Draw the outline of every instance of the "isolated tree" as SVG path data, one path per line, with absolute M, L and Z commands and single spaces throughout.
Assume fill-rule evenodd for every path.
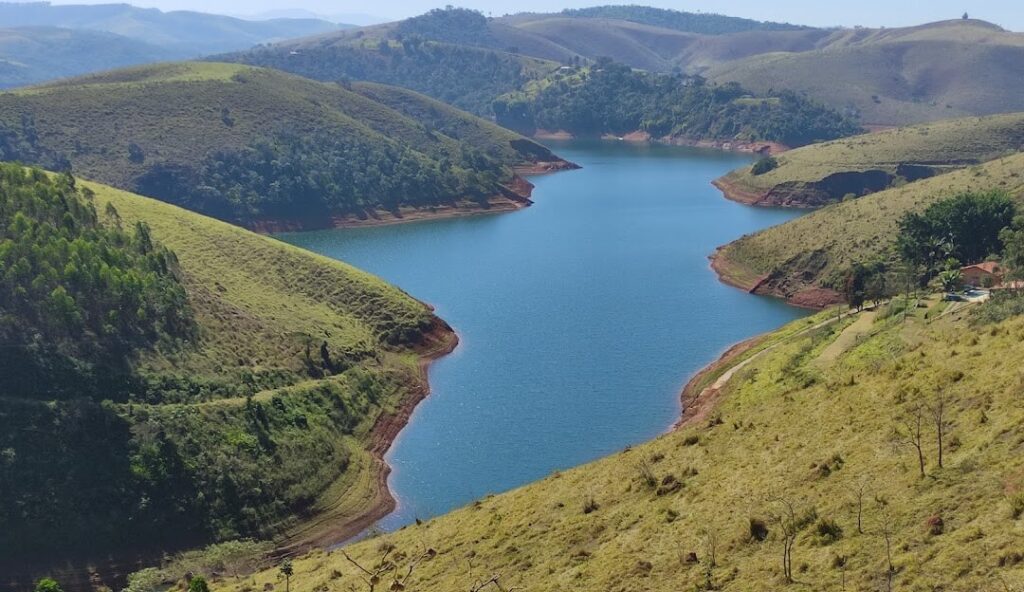
M 284 576 L 286 581 L 286 592 L 290 592 L 290 579 L 294 574 L 294 570 L 293 565 L 291 559 L 285 559 L 281 565 L 279 570 L 282 576 Z
M 708 527 L 702 531 L 702 538 L 704 554 L 703 565 L 704 563 L 706 589 L 713 589 L 712 583 L 714 567 L 717 567 L 717 552 L 719 543 L 717 530 L 713 527 Z
M 188 588 L 188 592 L 209 592 L 209 586 L 207 582 L 203 576 L 193 576 L 189 582 Z
M 886 571 L 885 575 L 887 592 L 892 592 L 893 581 L 896 571 L 893 561 L 892 554 L 893 543 L 896 530 L 896 525 L 892 516 L 890 515 L 887 502 L 884 500 L 877 500 L 880 507 L 878 513 L 880 521 L 878 532 L 884 544 L 886 563 Z
M 51 578 L 43 578 L 38 581 L 35 586 L 35 592 L 63 592 L 58 582 Z
M 385 545 L 382 549 L 382 556 L 373 566 L 367 567 L 356 560 L 342 549 L 342 553 L 346 560 L 358 569 L 367 587 L 368 592 L 375 592 L 378 586 L 382 584 L 386 577 L 390 577 L 391 584 L 387 585 L 387 590 L 400 591 L 406 589 L 414 571 L 420 562 L 436 557 L 436 551 L 431 548 L 427 549 L 418 557 L 409 563 L 404 572 L 398 568 L 397 564 L 389 558 L 395 547 L 391 545 Z
M 774 515 L 774 519 L 779 526 L 779 530 L 782 534 L 783 550 L 782 561 L 784 577 L 787 583 L 793 583 L 792 558 L 793 550 L 800 527 L 793 502 L 787 498 L 775 496 L 770 500 L 778 506 L 779 512 Z
M 968 20 L 969 18 L 969 14 L 966 12 L 964 12 L 962 16 L 963 21 L 964 20 Z
M 923 451 L 923 435 L 924 409 L 918 405 L 907 415 L 901 421 L 901 426 L 894 428 L 894 438 L 896 443 L 901 446 L 907 446 L 911 447 L 916 451 L 921 479 L 925 477 L 925 457 Z
M 865 498 L 868 494 L 869 488 L 868 480 L 859 480 L 857 484 L 850 488 L 852 503 L 856 516 L 857 530 L 859 534 L 864 534 L 863 523 Z
M 943 467 L 944 444 L 944 438 L 949 429 L 952 427 L 947 417 L 949 403 L 948 396 L 945 390 L 940 390 L 931 404 L 928 405 L 928 410 L 930 414 L 935 428 L 937 444 L 937 461 L 939 469 Z

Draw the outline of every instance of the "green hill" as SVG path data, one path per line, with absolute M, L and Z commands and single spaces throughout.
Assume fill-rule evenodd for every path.
M 687 32 L 714 35 L 759 30 L 792 30 L 808 28 L 785 23 L 765 22 L 710 13 L 696 13 L 634 5 L 606 5 L 579 9 L 565 9 L 561 14 L 569 16 L 622 20 Z
M 31 2 L 0 2 L 0 22 L 5 27 L 57 27 L 82 31 L 105 32 L 125 37 L 173 52 L 177 58 L 191 58 L 206 54 L 244 49 L 258 44 L 331 31 L 344 26 L 317 19 L 303 19 L 281 18 L 253 21 L 220 15 L 189 11 L 175 11 L 165 12 L 151 8 L 142 8 L 126 4 L 53 4 L 49 2 L 35 1 Z
M 151 62 L 163 61 L 179 58 L 180 54 L 147 43 L 108 33 L 93 31 L 64 29 L 53 27 L 26 27 L 18 28 L 0 29 L 0 64 L 5 64 L 6 68 L 0 66 L 0 88 L 23 86 L 57 78 L 69 77 L 91 72 Z
M 834 310 L 800 321 L 739 348 L 689 385 L 689 394 L 701 394 L 686 425 L 653 441 L 498 496 L 491 496 L 449 514 L 338 550 L 316 551 L 293 562 L 292 590 L 340 587 L 350 582 L 363 591 L 361 565 L 387 587 L 397 578 L 406 590 L 608 590 L 666 592 L 682 590 L 944 590 L 960 592 L 1019 586 L 1024 580 L 1021 540 L 1024 417 L 1018 399 L 1024 318 L 985 322 L 980 314 L 931 299 L 906 316 L 886 308 L 836 322 Z M 251 576 L 216 576 L 212 589 L 236 591 L 280 587 L 284 582 L 276 566 Z M 921 445 L 924 475 L 920 470 L 914 440 Z
M 397 218 L 412 212 L 442 209 L 482 210 L 493 206 L 514 207 L 527 203 L 528 188 L 514 175 L 513 166 L 531 165 L 548 151 L 522 138 L 515 138 L 492 124 L 454 110 L 438 111 L 430 121 L 420 121 L 342 86 L 319 83 L 275 71 L 239 65 L 208 63 L 176 63 L 114 71 L 0 95 L 0 158 L 66 170 L 226 220 L 259 228 L 322 226 L 371 217 Z M 462 131 L 465 141 L 437 132 L 439 126 Z M 410 94 L 407 99 L 415 102 L 427 100 Z
M 795 220 L 738 239 L 715 252 L 713 265 L 724 281 L 749 290 L 784 297 L 796 303 L 812 305 L 836 300 L 839 295 L 834 292 L 838 280 L 853 264 L 878 258 L 895 259 L 894 249 L 899 221 L 906 212 L 922 212 L 928 205 L 961 192 L 1005 191 L 1019 200 L 1024 193 L 1024 179 L 1020 174 L 1024 161 L 1024 153 L 1018 153 L 1008 157 L 961 169 L 828 206 Z
M 899 29 L 836 31 L 812 50 L 795 53 L 768 53 L 715 66 L 707 72 L 708 77 L 720 81 L 734 81 L 754 90 L 763 91 L 772 88 L 785 88 L 801 92 L 835 107 L 857 113 L 865 124 L 900 125 L 962 116 L 1024 111 L 1024 89 L 1018 66 L 1024 58 L 1024 35 L 1007 31 L 983 21 L 957 20 Z
M 219 56 L 215 59 L 278 69 L 321 81 L 361 80 L 405 87 L 425 94 L 472 113 L 487 117 L 492 114 L 491 103 L 495 97 L 519 89 L 529 80 L 540 77 L 558 68 L 557 64 L 493 49 L 425 40 L 420 37 L 405 38 L 400 42 L 392 38 L 384 27 L 369 27 L 345 34 L 320 36 L 256 48 L 248 51 Z
M 780 93 L 770 96 L 754 96 L 735 84 L 720 86 L 706 83 L 703 78 L 644 73 L 606 59 L 599 59 L 592 67 L 564 69 L 518 93 L 503 96 L 493 103 L 498 123 L 527 134 L 543 130 L 568 132 L 576 136 L 637 135 L 669 142 L 716 141 L 726 143 L 772 142 L 796 146 L 856 133 L 859 129 L 856 124 L 834 111 L 792 93 Z
M 93 183 L 48 176 L 9 164 L 0 167 L 0 272 L 5 275 L 0 297 L 0 362 L 4 369 L 0 416 L 0 567 L 5 583 L 26 569 L 38 571 L 74 560 L 101 562 L 114 550 L 123 559 L 158 556 L 163 551 L 213 540 L 253 536 L 295 542 L 361 527 L 388 508 L 380 444 L 426 391 L 421 360 L 453 346 L 455 335 L 421 303 L 373 276 L 339 263 L 174 206 Z
M 1024 113 L 976 118 L 962 118 L 846 138 L 789 151 L 760 166 L 771 169 L 756 175 L 754 166 L 735 170 L 715 182 L 729 198 L 749 204 L 772 206 L 817 206 L 881 190 L 894 185 L 977 164 L 1020 151 L 1024 146 Z

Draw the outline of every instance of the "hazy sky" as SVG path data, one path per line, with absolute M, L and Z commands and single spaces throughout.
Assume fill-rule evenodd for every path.
M 459 6 L 477 9 L 496 16 L 510 12 L 533 11 L 553 12 L 563 8 L 590 6 L 598 4 L 643 4 L 681 10 L 713 12 L 735 16 L 821 26 L 843 25 L 888 26 L 902 26 L 958 17 L 966 10 L 974 17 L 991 21 L 1013 30 L 1024 31 L 1024 4 L 1019 0 L 776 0 L 537 0 L 377 0 L 372 2 L 365 0 L 123 0 L 142 6 L 151 6 L 163 9 L 188 9 L 235 14 L 249 14 L 261 11 L 289 8 L 301 8 L 325 14 L 362 13 L 392 19 L 415 15 L 449 3 Z M 54 4 L 98 3 L 98 0 L 56 0 Z

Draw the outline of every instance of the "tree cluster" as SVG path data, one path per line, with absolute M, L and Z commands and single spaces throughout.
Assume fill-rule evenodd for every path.
M 499 98 L 494 102 L 493 109 L 499 123 L 522 132 L 531 132 L 536 129 L 565 130 L 577 135 L 624 134 L 642 130 L 654 137 L 672 136 L 696 140 L 703 139 L 742 141 L 774 141 L 793 146 L 850 135 L 860 130 L 858 126 L 837 112 L 793 93 L 785 92 L 766 97 L 756 97 L 735 83 L 714 85 L 697 76 L 656 74 L 637 71 L 603 57 L 587 70 L 556 74 L 543 89 L 532 95 L 522 93 Z
M 131 374 L 131 363 L 139 350 L 192 337 L 193 323 L 185 289 L 181 283 L 174 254 L 153 241 L 148 227 L 141 223 L 125 230 L 113 209 L 108 215 L 111 219 L 102 223 L 87 190 L 79 191 L 70 175 L 51 177 L 43 171 L 5 164 L 0 165 L 0 300 L 0 384 L 6 395 L 49 399 L 91 395 L 112 398 L 123 395 Z

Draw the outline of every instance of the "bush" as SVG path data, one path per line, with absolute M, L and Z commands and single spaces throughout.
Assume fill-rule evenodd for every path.
M 833 520 L 821 518 L 816 522 L 816 532 L 819 539 L 826 544 L 832 543 L 843 537 L 843 529 Z
M 768 156 L 760 159 L 752 165 L 751 172 L 755 176 L 767 173 L 777 168 L 779 163 L 776 158 Z
M 766 522 L 757 518 L 749 518 L 749 537 L 751 541 L 762 542 L 767 539 L 769 532 Z

